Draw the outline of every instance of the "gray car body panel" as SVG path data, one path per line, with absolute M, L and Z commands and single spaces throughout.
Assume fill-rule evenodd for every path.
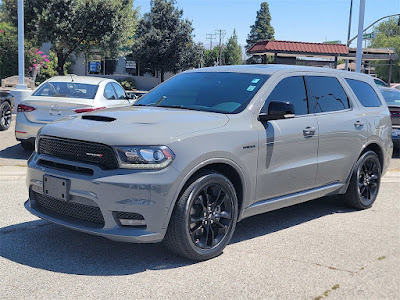
M 390 115 L 381 95 L 370 76 L 321 68 L 279 66 L 235 66 L 198 69 L 187 72 L 232 72 L 270 74 L 270 77 L 253 98 L 245 110 L 236 114 L 227 114 L 154 107 L 128 107 L 111 109 L 85 114 L 113 117 L 115 121 L 107 123 L 81 119 L 81 115 L 69 117 L 45 126 L 40 135 L 96 142 L 113 146 L 160 145 L 168 146 L 177 156 L 170 166 L 161 170 L 150 171 L 123 169 L 105 171 L 95 166 L 36 154 L 29 160 L 27 184 L 30 189 L 41 193 L 43 176 L 47 174 L 70 179 L 72 200 L 77 201 L 88 198 L 101 208 L 106 223 L 104 228 L 95 230 L 82 225 L 43 214 L 27 201 L 26 206 L 32 213 L 56 223 L 75 229 L 103 236 L 112 240 L 135 242 L 157 242 L 163 239 L 175 204 L 182 189 L 195 172 L 212 164 L 225 164 L 234 168 L 242 183 L 243 193 L 238 220 L 257 214 L 332 194 L 345 193 L 353 169 L 360 154 L 371 143 L 378 145 L 383 155 L 383 174 L 388 167 L 392 151 Z M 266 125 L 257 119 L 264 102 L 273 89 L 284 77 L 301 76 L 334 76 L 339 80 L 351 102 L 351 109 L 338 112 L 311 114 L 288 119 L 271 121 Z M 366 108 L 361 105 L 344 78 L 357 79 L 368 83 L 374 88 L 382 103 L 380 108 Z M 120 228 L 110 212 L 119 210 L 140 213 L 145 217 L 147 229 Z M 38 165 L 38 160 L 44 158 L 63 163 L 91 168 L 95 171 L 93 176 L 75 174 Z M 303 129 L 308 126 L 316 126 L 315 136 L 306 139 L 303 135 Z M 357 121 L 364 123 L 360 128 L 354 128 Z

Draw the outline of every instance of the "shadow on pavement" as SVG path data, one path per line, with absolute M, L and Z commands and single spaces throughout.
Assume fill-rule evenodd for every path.
M 38 220 L 0 228 L 0 256 L 17 263 L 37 268 L 61 273 L 100 276 L 109 276 L 133 274 L 143 272 L 147 270 L 156 270 L 177 268 L 195 263 L 176 256 L 168 251 L 164 244 L 134 244 L 114 242 L 103 238 L 67 229 L 43 220 Z M 342 206 L 338 200 L 331 197 L 326 197 L 320 199 L 249 218 L 239 222 L 231 243 L 236 243 L 258 237 L 319 218 L 326 215 L 353 211 Z
M 32 153 L 32 151 L 25 151 L 19 143 L 18 144 L 11 146 L 2 150 L 0 150 L 0 158 L 7 158 L 16 159 L 27 160 L 30 156 Z

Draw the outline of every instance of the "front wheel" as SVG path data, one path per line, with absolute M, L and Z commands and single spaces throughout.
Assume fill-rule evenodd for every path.
M 165 238 L 165 243 L 169 249 L 181 256 L 194 260 L 206 260 L 214 257 L 220 254 L 231 239 L 236 225 L 238 212 L 238 202 L 235 190 L 233 184 L 223 175 L 217 172 L 210 171 L 204 173 L 186 188 L 177 202 L 171 217 L 170 223 Z
M 9 103 L 7 102 L 3 102 L 0 106 L 0 131 L 2 131 L 6 130 L 10 127 L 11 123 L 12 116 L 11 107 Z
M 359 209 L 363 209 L 370 208 L 376 199 L 380 187 L 381 171 L 381 165 L 378 157 L 375 152 L 369 151 L 365 153 L 358 159 L 357 164 L 353 172 L 347 192 L 343 196 L 344 199 L 347 205 Z

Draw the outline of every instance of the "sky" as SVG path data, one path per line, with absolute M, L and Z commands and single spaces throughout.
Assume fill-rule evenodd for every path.
M 319 42 L 339 40 L 343 43 L 346 43 L 348 28 L 349 10 L 351 0 L 267 0 L 272 18 L 271 23 L 274 28 L 276 40 L 311 42 Z M 203 42 L 208 48 L 209 44 L 205 34 L 214 33 L 218 28 L 226 31 L 225 42 L 232 35 L 235 28 L 238 35 L 239 44 L 245 46 L 247 36 L 250 31 L 250 26 L 254 24 L 256 17 L 256 13 L 260 8 L 261 1 L 255 0 L 176 0 L 176 6 L 184 10 L 184 17 L 193 22 L 195 38 L 196 42 Z M 364 28 L 383 16 L 400 13 L 400 0 L 366 0 Z M 351 37 L 357 35 L 359 7 L 360 0 L 353 0 L 353 11 L 351 33 Z M 150 11 L 150 0 L 134 0 L 134 5 L 139 6 L 141 15 Z M 351 46 L 357 46 L 355 40 Z M 216 39 L 213 44 L 216 45 Z

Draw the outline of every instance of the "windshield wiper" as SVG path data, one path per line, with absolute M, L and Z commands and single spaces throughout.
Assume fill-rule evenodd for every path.
M 188 110 L 201 111 L 203 111 L 198 109 L 182 106 L 184 105 L 160 105 L 156 107 L 170 108 L 174 108 Z

